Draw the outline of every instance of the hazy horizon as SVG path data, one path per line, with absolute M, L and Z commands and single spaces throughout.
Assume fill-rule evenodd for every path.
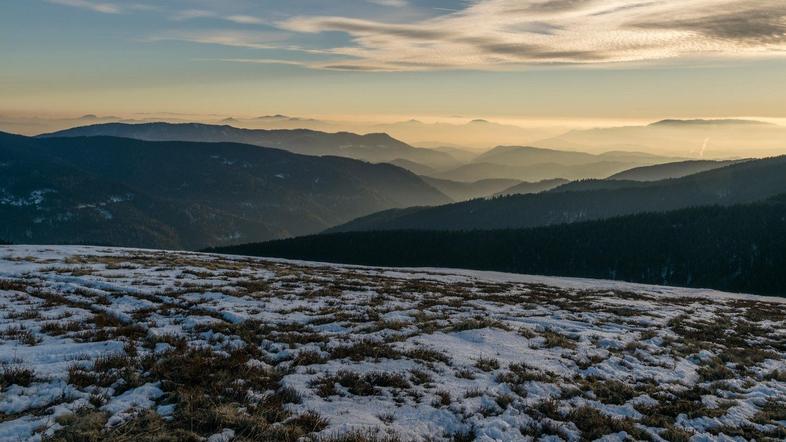
M 390 123 L 413 118 L 431 122 L 481 119 L 529 127 L 581 128 L 651 122 L 666 118 L 729 118 L 786 119 L 786 89 L 780 87 L 786 75 L 786 6 L 769 0 L 713 0 L 646 2 L 623 0 L 558 1 L 550 0 L 354 0 L 343 2 L 303 1 L 299 2 L 172 0 L 162 2 L 93 0 L 9 0 L 2 6 L 0 50 L 5 65 L 0 77 L 0 114 L 10 119 L 28 116 L 133 115 L 156 113 L 189 114 L 192 121 L 207 121 L 195 115 L 240 118 L 279 114 L 323 120 Z
M 83 126 L 118 122 L 136 124 L 157 122 L 226 125 L 239 128 L 272 130 L 285 129 L 306 129 L 329 133 L 348 132 L 361 134 L 384 133 L 413 146 L 424 148 L 454 148 L 478 154 L 498 146 L 525 146 L 593 153 L 616 151 L 644 152 L 678 158 L 719 159 L 783 155 L 786 142 L 786 127 L 781 119 L 742 116 L 722 119 L 696 117 L 684 119 L 668 117 L 655 120 L 645 119 L 592 119 L 549 120 L 537 119 L 498 119 L 458 116 L 443 117 L 425 116 L 407 118 L 403 116 L 335 116 L 334 120 L 319 116 L 292 116 L 280 114 L 248 116 L 207 115 L 151 112 L 147 113 L 100 115 L 90 113 L 81 115 L 17 115 L 0 113 L 0 131 L 32 136 Z M 699 127 L 665 127 L 655 124 L 666 120 L 687 121 L 703 121 L 709 124 Z M 736 121 L 739 125 L 714 124 L 720 122 Z

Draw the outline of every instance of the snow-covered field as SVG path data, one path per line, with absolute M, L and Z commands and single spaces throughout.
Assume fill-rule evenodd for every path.
M 336 441 L 395 440 L 748 440 L 786 440 L 786 305 L 780 299 L 608 282 L 445 270 L 391 270 L 185 253 L 83 247 L 0 246 L 0 440 L 211 440 L 313 440 Z

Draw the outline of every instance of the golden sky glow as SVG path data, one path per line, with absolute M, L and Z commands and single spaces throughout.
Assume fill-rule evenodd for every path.
M 566 121 L 649 121 L 662 118 L 735 117 L 786 118 L 786 2 L 779 0 L 355 0 L 342 1 L 306 0 L 283 2 L 271 0 L 167 0 L 158 2 L 97 0 L 7 0 L 0 15 L 0 55 L 4 61 L 0 77 L 0 117 L 55 114 L 76 116 L 87 113 L 127 117 L 141 113 L 178 112 L 204 116 L 243 117 L 278 113 L 308 117 L 367 120 L 481 118 L 556 125 Z

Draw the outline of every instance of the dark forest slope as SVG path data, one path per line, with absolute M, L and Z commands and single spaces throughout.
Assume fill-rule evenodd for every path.
M 108 137 L 51 138 L 38 139 L 0 133 L 0 237 L 19 243 L 87 243 L 169 248 L 193 248 L 249 241 L 257 241 L 318 232 L 332 225 L 387 208 L 446 203 L 451 200 L 408 171 L 388 164 L 372 164 L 347 158 L 304 156 L 276 149 L 229 143 L 154 142 Z
M 664 213 L 649 213 L 597 221 L 529 229 L 461 232 L 429 231 L 403 231 L 357 232 L 318 235 L 285 240 L 223 248 L 215 251 L 226 253 L 369 265 L 417 267 L 449 267 L 548 275 L 612 279 L 646 283 L 683 286 L 786 296 L 786 203 L 786 197 L 779 197 L 761 203 L 723 207 L 718 206 L 688 209 Z
M 348 231 L 417 229 L 422 230 L 460 230 L 522 228 L 585 221 L 646 212 L 659 212 L 699 206 L 743 204 L 762 200 L 786 192 L 786 156 L 754 160 L 680 178 L 647 183 L 641 182 L 593 181 L 571 183 L 551 191 L 532 195 L 518 195 L 458 203 L 412 211 L 392 210 L 359 219 L 332 229 L 331 232 Z

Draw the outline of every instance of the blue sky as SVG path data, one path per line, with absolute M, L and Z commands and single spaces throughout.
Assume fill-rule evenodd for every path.
M 0 17 L 0 77 L 1 111 L 80 113 L 185 112 L 245 115 L 284 113 L 303 115 L 466 115 L 476 117 L 566 118 L 626 118 L 751 116 L 786 117 L 786 3 L 781 0 L 380 0 L 213 0 L 4 0 Z

